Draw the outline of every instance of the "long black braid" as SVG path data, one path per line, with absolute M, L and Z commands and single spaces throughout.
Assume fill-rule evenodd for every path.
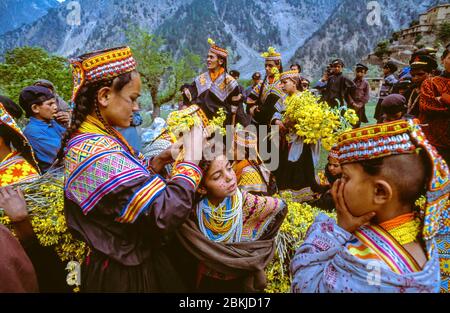
M 83 87 L 81 89 L 75 100 L 75 107 L 73 111 L 70 127 L 66 130 L 58 155 L 58 160 L 61 161 L 64 157 L 67 143 L 73 135 L 79 128 L 86 119 L 89 114 L 95 112 L 96 116 L 105 126 L 110 133 L 112 131 L 111 127 L 102 117 L 99 110 L 97 99 L 99 90 L 104 87 L 112 87 L 115 91 L 119 91 L 132 80 L 132 72 L 128 72 L 110 80 L 93 83 Z

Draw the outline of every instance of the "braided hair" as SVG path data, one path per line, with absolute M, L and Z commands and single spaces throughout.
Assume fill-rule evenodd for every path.
M 132 74 L 132 73 L 136 71 L 125 73 L 115 78 L 105 81 L 101 81 L 83 86 L 80 91 L 75 100 L 75 107 L 73 111 L 70 127 L 67 129 L 62 142 L 61 147 L 58 153 L 58 160 L 61 161 L 64 157 L 67 143 L 73 135 L 79 128 L 89 114 L 95 113 L 97 118 L 103 123 L 109 132 L 111 132 L 111 127 L 102 117 L 99 110 L 98 101 L 98 92 L 101 88 L 110 87 L 117 92 L 122 90 L 124 86 L 128 84 L 132 79 Z

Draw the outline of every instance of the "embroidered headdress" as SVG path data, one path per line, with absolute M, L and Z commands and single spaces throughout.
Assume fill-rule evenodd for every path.
M 267 52 L 264 52 L 260 55 L 268 61 L 276 61 L 281 60 L 281 54 L 277 52 L 276 51 L 274 47 L 269 47 Z
M 227 58 L 228 54 L 228 51 L 224 48 L 222 48 L 216 45 L 216 43 L 210 38 L 208 38 L 208 42 L 210 46 L 210 50 L 209 51 L 220 56 L 224 58 Z
M 25 159 L 39 172 L 39 168 L 31 145 L 15 121 L 8 112 L 5 108 L 1 102 L 0 105 L 0 125 L 5 125 L 10 129 L 21 139 L 23 146 L 20 152 Z M 15 147 L 18 148 L 20 147 Z
M 341 164 L 356 162 L 396 155 L 418 153 L 419 149 L 425 150 L 431 166 L 432 172 L 427 187 L 425 207 L 421 213 L 424 219 L 423 237 L 428 240 L 438 234 L 446 234 L 450 232 L 450 209 L 447 205 L 447 201 L 449 197 L 450 189 L 449 170 L 448 166 L 432 145 L 427 140 L 419 125 L 419 121 L 415 119 L 411 120 L 402 120 L 360 128 L 343 133 L 338 139 L 339 159 Z
M 299 78 L 299 72 L 296 70 L 289 70 L 291 71 L 287 71 L 280 74 L 280 80 L 288 79 L 289 78 Z
M 131 49 L 126 46 L 122 47 L 114 48 L 88 53 L 83 55 L 69 60 L 72 69 L 74 86 L 73 89 L 72 102 L 74 102 L 81 88 L 86 85 L 100 81 L 110 80 L 125 73 L 131 72 L 136 68 L 137 64 L 132 55 Z

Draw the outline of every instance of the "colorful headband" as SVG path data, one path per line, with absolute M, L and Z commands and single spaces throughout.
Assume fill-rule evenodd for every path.
M 30 164 L 40 173 L 39 167 L 35 157 L 34 152 L 31 145 L 15 121 L 4 107 L 2 103 L 0 103 L 0 124 L 4 124 L 17 134 L 20 138 L 24 144 L 25 151 L 22 152 L 23 154 L 31 156 L 30 157 L 26 159 L 33 164 Z
M 341 164 L 356 162 L 395 155 L 417 153 L 419 148 L 424 149 L 431 164 L 432 174 L 429 183 L 427 187 L 425 207 L 421 213 L 424 219 L 423 237 L 428 240 L 438 234 L 446 234 L 450 233 L 450 209 L 446 204 L 449 197 L 450 190 L 449 169 L 446 163 L 431 144 L 427 140 L 421 128 L 417 119 L 401 120 L 357 129 L 346 132 L 341 135 L 338 140 L 339 160 Z
M 277 52 L 276 51 L 274 47 L 269 47 L 267 52 L 264 52 L 260 55 L 268 61 L 276 61 L 281 60 L 281 54 Z
M 296 70 L 289 70 L 291 71 L 287 71 L 280 74 L 280 80 L 282 80 L 292 78 L 299 78 L 299 72 Z
M 329 158 L 337 159 L 338 161 L 339 157 L 339 151 L 337 147 L 338 146 L 333 146 L 329 152 L 328 157 Z
M 214 41 L 210 38 L 208 38 L 208 42 L 210 45 L 211 46 L 209 51 L 222 57 L 227 58 L 228 54 L 228 52 L 227 50 L 216 45 Z
M 236 130 L 234 134 L 234 140 L 236 144 L 242 147 L 253 149 L 257 150 L 257 145 L 258 141 L 257 140 L 257 135 L 254 133 L 243 129 L 241 130 Z
M 96 82 L 109 80 L 121 75 L 132 71 L 136 69 L 137 64 L 132 55 L 131 49 L 128 47 L 119 47 L 110 49 L 102 50 L 86 54 L 70 60 L 73 77 L 73 93 L 71 101 L 74 102 L 80 90 L 84 85 Z

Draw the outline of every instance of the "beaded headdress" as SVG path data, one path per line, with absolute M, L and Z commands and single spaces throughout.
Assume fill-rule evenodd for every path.
M 131 49 L 125 45 L 124 47 L 120 47 L 97 51 L 80 56 L 69 60 L 72 70 L 74 87 L 73 88 L 72 102 L 74 102 L 81 88 L 85 85 L 96 82 L 109 80 L 121 75 L 132 71 L 136 69 L 137 64 L 132 55 Z
M 216 43 L 210 38 L 208 38 L 208 42 L 210 45 L 210 49 L 209 51 L 220 56 L 224 58 L 227 58 L 228 54 L 228 52 L 227 50 L 216 45 Z
M 419 148 L 425 150 L 431 166 L 432 170 L 431 176 L 427 186 L 426 199 L 425 207 L 421 213 L 424 219 L 423 237 L 428 240 L 438 234 L 446 234 L 450 232 L 450 209 L 447 205 L 447 201 L 449 197 L 450 189 L 449 170 L 448 166 L 432 145 L 428 142 L 419 124 L 419 120 L 409 120 L 402 120 L 360 128 L 343 133 L 338 139 L 339 159 L 341 164 L 356 162 L 396 155 L 418 153 Z
M 248 149 L 249 153 L 251 154 L 247 157 L 256 157 L 256 161 L 260 164 L 262 164 L 263 163 L 258 151 L 258 143 L 257 134 L 251 131 L 243 129 L 236 129 L 234 133 L 234 135 L 233 139 L 236 146 L 236 148 L 243 147 L 241 148 Z M 256 153 L 253 156 L 252 153 Z
M 280 74 L 280 80 L 288 79 L 289 78 L 299 78 L 299 72 L 296 70 L 289 70 L 291 71 L 287 71 Z
M 40 171 L 31 145 L 15 121 L 8 112 L 5 108 L 1 102 L 0 105 L 0 125 L 4 124 L 18 135 L 23 143 L 24 149 L 21 153 L 31 164 L 40 174 Z
M 281 54 L 277 52 L 276 51 L 274 47 L 269 47 L 267 52 L 264 52 L 260 55 L 268 61 L 276 61 L 281 60 Z
M 257 139 L 257 135 L 253 132 L 248 131 L 243 129 L 241 130 L 236 130 L 234 134 L 234 140 L 236 144 L 242 147 L 253 149 L 257 152 L 257 143 L 258 143 Z
M 337 146 L 333 146 L 329 152 L 328 157 L 328 158 L 332 158 L 338 160 L 339 158 L 339 152 Z

